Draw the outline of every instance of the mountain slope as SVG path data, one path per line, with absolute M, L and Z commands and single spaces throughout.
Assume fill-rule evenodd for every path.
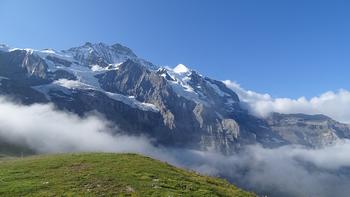
M 350 129 L 349 125 L 343 124 L 336 121 L 326 116 L 322 115 L 316 115 L 294 114 L 286 114 L 272 113 L 267 119 L 268 124 L 271 129 L 286 140 L 291 144 L 299 144 L 310 147 L 318 148 L 334 144 L 336 142 L 341 139 L 348 138 L 350 137 Z
M 328 125 L 319 130 L 319 121 L 308 121 L 306 119 L 297 121 L 287 121 L 292 117 L 280 115 L 273 115 L 267 118 L 256 117 L 252 115 L 243 107 L 238 95 L 226 86 L 223 82 L 203 76 L 181 64 L 173 69 L 166 67 L 159 67 L 139 57 L 128 48 L 119 44 L 115 44 L 110 46 L 102 43 L 87 43 L 81 46 L 61 51 L 56 51 L 51 49 L 41 50 L 11 48 L 0 44 L 0 94 L 12 97 L 26 104 L 41 103 L 53 103 L 60 109 L 70 111 L 82 116 L 92 111 L 97 111 L 120 128 L 124 132 L 131 135 L 144 135 L 155 139 L 155 143 L 169 146 L 205 150 L 215 150 L 229 154 L 245 145 L 258 143 L 268 147 L 276 147 L 288 144 L 300 144 L 312 147 L 318 147 L 333 143 L 344 138 L 350 138 L 350 126 L 333 121 L 328 121 Z M 308 127 L 303 134 L 298 134 L 298 130 L 307 122 Z
M 0 161 L 0 173 L 1 177 L 0 186 L 0 195 L 17 196 L 23 196 L 29 194 L 34 196 L 87 195 L 102 195 L 151 196 L 232 196 L 243 197 L 256 195 L 241 190 L 221 179 L 208 177 L 174 167 L 162 162 L 146 157 L 133 154 L 95 154 L 80 154 L 48 155 L 28 157 L 23 159 L 17 159 Z

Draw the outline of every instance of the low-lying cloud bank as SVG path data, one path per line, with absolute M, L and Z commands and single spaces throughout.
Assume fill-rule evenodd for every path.
M 294 113 L 317 114 L 323 114 L 328 116 L 338 121 L 346 123 L 350 123 L 350 92 L 346 90 L 342 89 L 336 92 L 330 91 L 323 94 L 319 96 L 308 99 L 301 97 L 297 99 L 283 98 L 274 98 L 267 94 L 263 94 L 257 93 L 253 91 L 243 89 L 240 85 L 230 80 L 227 80 L 223 82 L 230 88 L 238 94 L 241 100 L 248 104 L 248 108 L 253 114 L 264 117 L 265 116 L 272 112 L 287 113 Z
M 142 150 L 146 144 L 144 144 L 144 140 L 136 138 L 132 140 L 138 143 L 130 145 L 124 140 L 125 136 L 114 137 L 109 133 L 118 128 L 102 118 L 96 115 L 91 115 L 84 118 L 81 118 L 74 114 L 66 112 L 55 110 L 52 105 L 35 104 L 30 106 L 25 106 L 9 102 L 5 98 L 0 98 L 0 137 L 11 143 L 25 145 L 40 153 L 68 152 L 73 151 L 135 151 Z
M 119 129 L 97 115 L 92 115 L 82 118 L 67 112 L 57 111 L 52 105 L 37 105 L 25 106 L 13 103 L 1 98 L 0 103 L 0 138 L 15 144 L 25 145 L 40 153 L 72 152 L 87 151 L 120 152 L 133 152 L 148 155 L 181 167 L 185 167 L 206 174 L 223 176 L 239 186 L 264 194 L 271 193 L 275 196 L 349 196 L 350 190 L 350 158 L 348 154 L 350 150 L 350 142 L 346 141 L 323 149 L 313 150 L 298 146 L 286 146 L 275 149 L 268 149 L 258 146 L 250 146 L 238 154 L 230 156 L 225 156 L 219 153 L 181 149 L 176 149 L 153 146 L 149 139 L 142 137 L 134 137 L 123 135 L 115 135 L 111 133 Z

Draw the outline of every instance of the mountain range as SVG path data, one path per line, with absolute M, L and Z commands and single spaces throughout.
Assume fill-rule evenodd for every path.
M 144 136 L 150 137 L 157 144 L 164 146 L 186 148 L 201 150 L 214 150 L 226 154 L 230 154 L 238 150 L 245 145 L 260 144 L 265 147 L 277 147 L 290 144 L 302 145 L 310 148 L 321 147 L 333 144 L 340 140 L 350 138 L 350 126 L 336 121 L 324 115 L 288 114 L 273 113 L 266 117 L 259 117 L 252 114 L 244 107 L 244 103 L 236 93 L 221 81 L 204 76 L 198 72 L 180 64 L 173 68 L 159 66 L 139 57 L 130 49 L 120 44 L 109 45 L 102 43 L 92 43 L 88 42 L 83 45 L 60 51 L 49 49 L 40 50 L 13 48 L 6 45 L 0 45 L 0 94 L 26 105 L 41 103 L 53 103 L 57 109 L 71 112 L 80 116 L 93 112 L 100 114 L 108 120 L 118 126 L 114 133 L 125 133 L 129 135 Z

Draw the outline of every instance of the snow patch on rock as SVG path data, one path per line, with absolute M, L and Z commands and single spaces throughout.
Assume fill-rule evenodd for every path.
M 173 72 L 177 73 L 178 74 L 182 74 L 190 72 L 190 69 L 186 67 L 186 66 L 182 64 L 178 64 L 173 70 Z

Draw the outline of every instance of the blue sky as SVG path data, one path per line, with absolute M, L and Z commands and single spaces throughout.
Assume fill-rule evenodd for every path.
M 39 0 L 0 0 L 0 42 L 16 47 L 49 48 L 64 49 L 82 44 L 86 41 L 112 43 L 118 42 L 131 48 L 140 56 L 157 64 L 173 66 L 182 63 L 211 77 L 222 80 L 229 79 L 240 83 L 244 88 L 270 94 L 275 97 L 289 97 L 296 98 L 301 96 L 312 97 L 329 90 L 350 89 L 350 2 L 339 0 L 320 1 L 312 0 L 265 0 L 231 0 L 212 1 L 198 0 L 113 0 L 53 0 L 49 1 Z

